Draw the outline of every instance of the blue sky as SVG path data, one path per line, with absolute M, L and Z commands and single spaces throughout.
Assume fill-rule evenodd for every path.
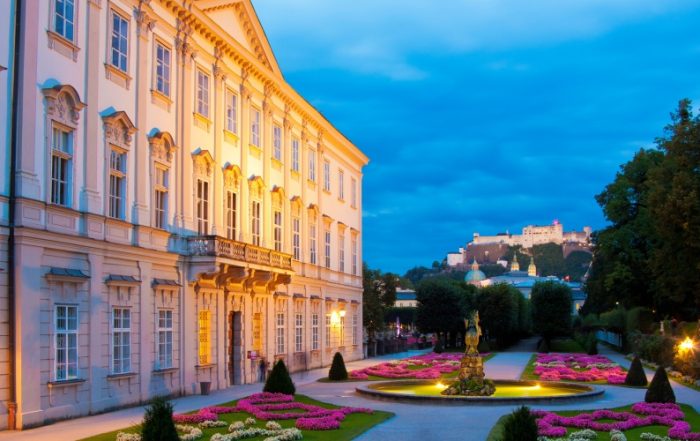
M 578 0 L 509 1 L 499 0 L 403 0 L 252 0 L 287 81 L 371 158 L 364 176 L 364 259 L 371 267 L 401 273 L 416 265 L 428 265 L 469 242 L 473 232 L 492 234 L 508 229 L 513 232 L 528 224 L 547 224 L 558 218 L 567 230 L 589 225 L 596 229 L 606 225 L 594 198 L 638 148 L 652 146 L 680 98 L 688 97 L 700 106 L 700 1 Z

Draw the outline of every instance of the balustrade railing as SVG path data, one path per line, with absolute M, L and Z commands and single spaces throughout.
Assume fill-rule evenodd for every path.
M 288 254 L 277 251 L 216 236 L 196 236 L 188 239 L 188 247 L 190 255 L 197 256 L 201 256 L 224 257 L 256 264 L 265 265 L 288 270 L 292 270 L 292 256 Z

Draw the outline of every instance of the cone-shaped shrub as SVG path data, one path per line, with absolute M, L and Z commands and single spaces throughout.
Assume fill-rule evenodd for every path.
M 444 346 L 441 338 L 438 338 L 434 346 L 433 352 L 436 353 L 443 353 L 444 351 Z
M 333 359 L 332 364 L 330 368 L 328 376 L 329 380 L 334 381 L 342 381 L 348 379 L 348 373 L 346 369 L 342 355 L 340 352 L 336 352 Z
M 675 395 L 669 382 L 667 374 L 663 366 L 659 366 L 650 384 L 645 396 L 645 401 L 651 403 L 675 403 Z
M 648 383 L 642 364 L 638 356 L 635 356 L 632 362 L 629 370 L 625 379 L 625 384 L 631 386 L 646 386 Z
M 550 348 L 549 343 L 546 339 L 542 339 L 539 344 L 538 347 L 538 352 L 543 353 L 548 353 L 550 352 Z
M 587 351 L 587 355 L 598 355 L 597 340 L 595 336 L 596 335 L 592 335 L 590 339 L 589 337 Z
M 141 433 L 142 441 L 170 441 L 179 439 L 172 417 L 173 413 L 173 408 L 171 403 L 163 397 L 157 397 L 152 400 L 150 404 L 146 409 Z
M 537 441 L 538 437 L 538 429 L 535 416 L 530 412 L 529 408 L 525 406 L 521 406 L 511 414 L 507 416 L 504 423 L 503 436 L 500 441 Z
M 285 364 L 283 360 L 281 359 L 275 363 L 263 389 L 264 392 L 281 393 L 291 395 L 295 395 L 295 388 Z

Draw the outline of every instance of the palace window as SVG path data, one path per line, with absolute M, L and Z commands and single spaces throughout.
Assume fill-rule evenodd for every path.
M 253 313 L 253 350 L 260 352 L 262 351 L 262 313 Z
M 231 90 L 227 88 L 226 95 L 226 130 L 232 133 L 237 133 L 237 95 Z
M 276 313 L 276 354 L 285 354 L 285 313 Z
M 282 212 L 276 209 L 273 214 L 273 221 L 274 243 L 274 249 L 277 251 L 282 251 Z
M 170 96 L 171 61 L 171 49 L 156 41 L 156 76 L 155 87 L 158 92 L 168 97 Z
M 209 76 L 203 71 L 198 69 L 197 72 L 196 104 L 196 112 L 205 117 L 209 118 Z
M 324 184 L 323 189 L 328 192 L 330 192 L 331 188 L 330 166 L 330 162 L 328 161 L 324 161 L 324 165 L 323 169 L 324 175 Z
M 58 381 L 74 379 L 78 378 L 78 319 L 77 306 L 57 305 L 55 312 L 56 316 L 55 329 L 55 380 Z
M 344 172 L 341 168 L 338 171 L 338 197 L 340 200 L 344 200 Z
M 308 179 L 313 182 L 317 181 L 316 180 L 315 169 L 316 160 L 315 162 L 315 151 L 313 150 L 309 150 L 308 159 L 309 164 L 308 165 L 309 168 L 308 173 Z
M 331 314 L 326 314 L 325 319 L 325 338 L 326 348 L 330 348 L 331 346 L 331 331 L 332 327 Z
M 300 240 L 300 232 L 301 226 L 300 228 L 301 220 L 297 215 L 292 218 L 292 231 L 293 237 L 292 235 L 293 256 L 296 261 L 301 259 L 300 251 L 301 253 Z
M 280 126 L 274 124 L 273 129 L 273 157 L 278 161 L 282 160 L 281 148 L 282 142 L 282 131 Z
M 339 346 L 344 346 L 345 328 L 345 316 L 341 314 L 340 319 L 339 317 L 340 322 L 339 327 Z
M 331 234 L 330 230 L 325 230 L 325 267 L 330 269 L 331 265 Z
M 359 338 L 358 333 L 359 327 L 358 329 L 359 318 L 357 313 L 355 313 L 354 315 L 353 313 L 352 324 L 352 344 L 357 346 Z
M 127 72 L 128 68 L 128 49 L 129 23 L 128 19 L 124 17 L 112 10 L 112 23 L 110 49 L 110 64 L 123 72 Z
M 316 224 L 315 219 L 310 219 L 309 224 L 309 237 L 310 259 L 310 264 L 316 264 Z
M 54 32 L 60 35 L 67 40 L 74 42 L 75 11 L 75 7 L 74 0 L 55 0 L 54 9 Z
M 171 368 L 173 365 L 173 312 L 170 310 L 158 310 L 158 317 L 157 342 L 157 353 L 158 355 L 157 368 L 162 369 Z
M 116 148 L 112 148 L 110 152 L 109 189 L 109 206 L 108 215 L 113 218 L 120 219 L 125 219 L 125 203 L 126 181 L 126 152 Z
M 226 230 L 228 239 L 235 240 L 237 232 L 236 231 L 237 203 L 237 194 L 230 190 L 226 192 Z
M 292 140 L 292 171 L 293 171 L 298 173 L 300 171 L 299 162 L 299 140 L 295 138 L 293 139 Z
M 261 211 L 262 213 L 261 202 L 258 200 L 253 200 L 251 203 L 251 228 L 252 234 L 253 244 L 257 246 L 261 246 L 262 239 L 261 228 Z
M 131 371 L 131 345 L 130 310 L 125 308 L 113 308 L 112 313 L 112 373 L 115 374 L 127 373 Z
M 154 171 L 154 202 L 155 228 L 164 229 L 167 223 L 167 206 L 168 184 L 168 171 L 165 167 L 155 166 Z
M 199 361 L 199 365 L 206 365 L 211 363 L 211 346 L 210 341 L 211 319 L 211 314 L 209 310 L 201 310 L 198 315 L 199 329 L 198 328 L 199 342 L 198 357 Z
M 298 312 L 295 316 L 295 352 L 303 352 L 303 315 Z
M 199 235 L 207 235 L 209 231 L 208 227 L 209 225 L 209 182 L 202 179 L 197 179 L 196 209 L 197 223 L 197 230 Z
M 357 205 L 357 182 L 356 180 L 353 176 L 351 179 L 351 207 L 356 209 Z
M 250 118 L 251 116 L 251 143 L 253 146 L 260 147 L 260 121 L 261 117 L 259 109 L 252 108 Z
M 352 274 L 354 275 L 358 275 L 357 242 L 357 236 L 353 235 L 351 240 L 352 266 Z
M 319 348 L 319 314 L 315 313 L 313 314 L 312 315 L 312 350 L 318 350 Z
M 344 232 L 341 231 L 339 234 L 338 239 L 339 254 L 338 259 L 339 257 L 338 264 L 339 268 L 337 269 L 341 272 L 345 272 L 345 237 Z
M 64 206 L 70 206 L 71 202 L 72 184 L 73 135 L 74 131 L 54 125 L 52 133 L 51 192 L 51 203 Z

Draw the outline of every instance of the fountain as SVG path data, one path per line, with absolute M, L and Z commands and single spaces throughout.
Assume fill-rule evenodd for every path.
M 465 352 L 460 361 L 460 368 L 456 381 L 446 385 L 439 381 L 435 382 L 428 380 L 407 380 L 374 382 L 356 388 L 358 393 L 381 399 L 440 402 L 441 403 L 481 403 L 498 404 L 531 403 L 566 401 L 596 397 L 603 394 L 603 389 L 587 385 L 556 382 L 544 382 L 517 380 L 491 380 L 485 378 L 483 360 L 477 349 L 481 333 L 478 310 L 465 320 Z
M 476 310 L 469 319 L 464 319 L 465 326 L 466 330 L 464 339 L 465 343 L 465 352 L 460 363 L 460 370 L 458 376 L 458 380 L 453 383 L 447 388 L 441 392 L 444 395 L 481 396 L 489 396 L 494 394 L 495 390 L 495 385 L 491 380 L 485 379 L 483 367 L 483 360 L 477 349 L 481 335 L 482 335 L 479 323 L 479 314 Z

